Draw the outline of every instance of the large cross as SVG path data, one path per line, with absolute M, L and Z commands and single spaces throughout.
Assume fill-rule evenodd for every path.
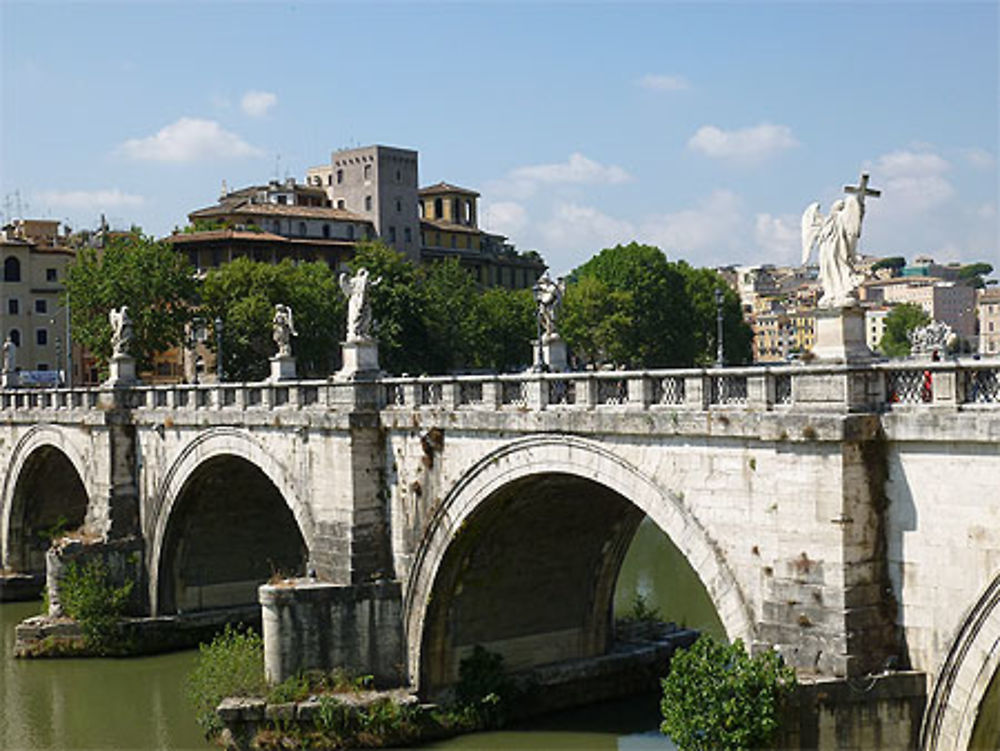
M 879 197 L 882 191 L 868 188 L 869 174 L 862 172 L 858 186 L 844 186 L 844 192 L 851 194 L 857 194 L 859 202 L 863 207 L 865 196 Z

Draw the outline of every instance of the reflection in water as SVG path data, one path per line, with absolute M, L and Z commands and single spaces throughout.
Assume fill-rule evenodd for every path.
M 195 653 L 191 651 L 134 659 L 15 660 L 11 658 L 15 623 L 39 611 L 40 602 L 0 604 L 0 646 L 3 650 L 0 692 L 0 749 L 206 749 L 211 747 L 203 739 L 184 697 L 184 680 L 192 666 Z
M 627 554 L 618 579 L 615 595 L 615 615 L 620 617 L 628 613 L 637 593 L 645 598 L 647 605 L 658 608 L 663 617 L 680 625 L 706 632 L 720 639 L 725 639 L 725 631 L 712 602 L 701 581 L 681 552 L 671 541 L 650 519 L 646 517 L 640 525 Z
M 155 749 L 173 751 L 211 748 L 202 737 L 184 696 L 184 682 L 197 654 L 192 651 L 136 659 L 12 660 L 14 625 L 39 611 L 40 603 L 0 603 L 0 749 Z M 585 749 L 617 751 L 673 750 L 674 746 L 657 732 L 659 717 L 657 696 L 624 700 L 555 714 L 505 731 L 458 737 L 429 747 L 441 749 Z M 669 619 L 722 636 L 723 630 L 704 588 L 681 554 L 648 519 L 639 528 L 621 572 L 616 593 L 616 611 L 621 614 L 629 609 L 635 592 L 641 593 Z

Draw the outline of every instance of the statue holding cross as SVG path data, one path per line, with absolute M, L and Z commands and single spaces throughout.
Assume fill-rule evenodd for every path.
M 880 191 L 868 188 L 869 175 L 863 172 L 858 186 L 845 186 L 844 190 L 847 196 L 834 202 L 828 215 L 824 217 L 820 214 L 818 202 L 811 204 L 804 213 L 802 219 L 802 264 L 808 263 L 813 245 L 818 247 L 819 265 L 819 280 L 823 290 L 818 306 L 822 308 L 852 307 L 857 305 L 856 288 L 864 278 L 854 267 L 857 244 L 861 234 L 865 196 L 880 197 Z

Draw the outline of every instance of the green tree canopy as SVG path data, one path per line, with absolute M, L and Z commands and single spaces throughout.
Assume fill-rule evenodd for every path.
M 920 305 L 909 303 L 903 303 L 892 308 L 886 316 L 884 333 L 878 345 L 880 351 L 890 357 L 904 357 L 910 353 L 910 343 L 908 335 L 913 329 L 930 323 L 930 318 Z
M 986 276 L 992 273 L 994 268 L 991 264 L 984 262 L 978 262 L 964 265 L 960 269 L 958 275 L 959 279 L 976 288 L 983 288 L 985 284 L 982 277 Z
M 795 672 L 782 664 L 780 656 L 771 649 L 751 658 L 739 638 L 731 645 L 714 641 L 710 636 L 703 635 L 689 649 L 680 651 L 672 657 L 668 676 L 662 680 L 661 731 L 669 736 L 681 751 L 739 751 L 756 748 L 766 748 L 779 727 L 783 703 L 795 688 Z
M 593 363 L 610 363 L 630 367 L 689 366 L 714 362 L 716 343 L 716 317 L 715 288 L 724 290 L 723 312 L 726 359 L 730 364 L 749 361 L 752 332 L 743 321 L 738 298 L 719 275 L 710 269 L 696 269 L 684 262 L 671 263 L 657 247 L 632 243 L 605 249 L 572 272 L 564 306 L 562 332 L 576 354 Z
M 282 303 L 291 306 L 297 333 L 292 345 L 299 373 L 305 376 L 324 376 L 336 369 L 340 343 L 345 333 L 345 300 L 328 266 L 322 262 L 293 264 L 288 258 L 276 265 L 239 258 L 208 273 L 202 285 L 203 316 L 209 321 L 221 317 L 223 324 L 223 364 L 226 378 L 232 380 L 260 380 L 268 375 L 268 359 L 276 352 L 272 336 L 272 322 L 275 304 Z
M 530 361 L 530 340 L 534 334 L 534 305 L 529 290 L 514 291 L 498 288 L 481 290 L 471 274 L 454 259 L 416 267 L 400 253 L 378 241 L 359 243 L 351 267 L 353 272 L 366 267 L 373 278 L 381 277 L 382 281 L 372 289 L 372 306 L 382 368 L 392 373 L 441 373 L 458 370 L 489 368 L 507 370 Z
M 872 265 L 872 270 L 875 271 L 882 269 L 891 269 L 896 273 L 906 265 L 906 261 L 904 257 L 900 256 L 893 256 L 880 259 Z
M 108 317 L 110 309 L 127 305 L 133 327 L 132 352 L 140 371 L 151 368 L 154 355 L 182 343 L 185 323 L 191 318 L 191 307 L 196 295 L 196 285 L 186 259 L 166 244 L 135 231 L 125 236 L 113 236 L 104 250 L 82 248 L 67 272 L 65 294 L 70 306 L 74 340 L 92 353 L 103 368 L 111 354 L 111 328 Z

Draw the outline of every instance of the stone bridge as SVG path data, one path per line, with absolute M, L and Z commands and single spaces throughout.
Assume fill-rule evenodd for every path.
M 76 528 L 84 542 L 130 550 L 143 595 L 137 607 L 150 614 L 187 613 L 257 602 L 260 583 L 309 573 L 299 584 L 261 587 L 266 627 L 285 629 L 284 644 L 269 645 L 269 667 L 281 649 L 390 666 L 426 692 L 454 682 L 459 659 L 476 643 L 503 653 L 512 668 L 603 654 L 613 641 L 612 596 L 620 564 L 639 522 L 646 516 L 667 534 L 698 574 L 730 638 L 776 647 L 799 670 L 843 677 L 863 676 L 893 663 L 928 675 L 927 748 L 965 748 L 979 707 L 1000 662 L 1000 365 L 994 361 L 959 360 L 936 363 L 888 363 L 740 369 L 405 378 L 56 390 L 0 391 L 0 464 L 2 468 L 2 559 L 5 570 L 43 574 L 50 537 Z

